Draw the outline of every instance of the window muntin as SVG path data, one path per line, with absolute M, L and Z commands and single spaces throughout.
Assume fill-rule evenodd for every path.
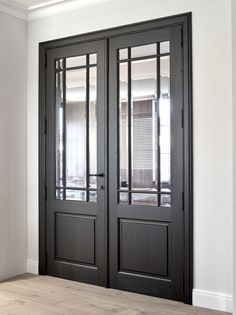
M 97 202 L 97 179 L 89 174 L 97 174 L 97 63 L 97 53 L 92 54 L 66 58 L 57 60 L 55 69 L 56 81 L 55 98 L 56 126 L 55 135 L 56 147 L 55 160 L 56 158 L 55 198 L 61 200 L 73 200 L 87 202 L 85 201 Z
M 170 97 L 170 41 L 163 42 L 133 47 L 129 47 L 120 49 L 118 54 L 119 92 L 119 102 L 118 106 L 119 114 L 119 137 L 118 194 L 119 203 L 140 205 L 163 206 L 161 207 L 171 206 L 171 154 Z

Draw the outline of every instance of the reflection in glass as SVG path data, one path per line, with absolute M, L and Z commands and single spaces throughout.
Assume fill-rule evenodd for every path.
M 89 201 L 92 202 L 97 202 L 97 191 L 90 191 L 89 194 Z
M 92 64 L 96 64 L 97 62 L 97 54 L 96 53 L 94 54 L 90 54 L 89 57 L 89 63 Z
M 149 59 L 137 61 L 133 61 L 131 65 L 131 75 L 132 79 L 131 92 L 131 123 L 132 139 L 131 143 L 132 147 L 132 189 L 140 189 L 157 190 L 157 108 L 156 104 L 157 90 L 157 62 L 155 57 L 154 59 Z
M 89 79 L 90 84 L 89 91 L 89 162 L 90 174 L 96 174 L 97 172 L 97 67 L 91 67 L 89 73 L 90 81 Z M 97 177 L 90 177 L 90 188 L 96 188 L 97 186 Z
M 119 52 L 119 101 L 119 173 L 120 177 L 119 194 L 119 202 L 143 205 L 151 205 L 167 207 L 171 205 L 171 136 L 170 89 L 170 41 L 163 41 L 163 42 L 140 46 L 120 49 Z M 132 58 L 126 62 L 122 60 Z
M 67 71 L 66 74 L 66 168 L 66 185 L 70 187 L 77 187 L 86 188 L 86 69 L 79 69 L 77 70 Z
M 86 65 L 86 55 L 82 55 L 84 56 L 79 56 L 68 58 L 66 58 L 66 68 L 70 68 L 75 67 L 82 66 Z
M 63 59 L 58 59 L 60 60 L 56 60 L 56 69 L 59 70 L 63 68 Z
M 82 201 L 86 201 L 86 191 L 82 190 L 66 190 L 66 200 L 71 200 Z
M 119 131 L 120 140 L 119 138 L 120 146 L 120 186 L 123 190 L 124 189 L 128 187 L 128 63 L 121 63 L 119 66 L 120 79 L 119 86 L 120 84 L 119 91 L 119 109 L 120 123 L 119 127 L 120 133 Z
M 96 187 L 97 189 L 97 177 L 95 176 L 90 176 L 89 179 L 89 184 L 90 182 L 89 188 L 95 189 Z M 90 174 L 92 174 L 91 171 Z
M 155 194 L 147 194 L 137 193 L 133 193 L 132 196 L 132 204 L 140 205 L 144 205 L 155 206 L 157 205 L 157 195 Z
M 119 58 L 120 60 L 127 59 L 128 59 L 128 49 L 126 48 L 124 49 L 120 49 L 119 52 Z
M 65 199 L 64 198 L 63 193 L 63 189 L 56 189 L 56 199 L 61 200 Z
M 55 79 L 56 83 L 55 90 L 55 167 L 55 198 L 61 200 L 71 200 L 97 202 L 97 177 L 88 175 L 97 173 L 97 69 L 96 65 L 97 61 L 97 52 L 86 55 L 55 60 Z M 91 65 L 89 68 L 87 63 Z M 63 68 L 63 71 L 58 71 Z
M 126 193 L 120 192 L 120 203 L 128 203 L 128 193 Z
M 171 205 L 171 195 L 167 194 L 169 195 L 165 194 L 161 194 L 161 206 L 164 207 L 170 207 Z
M 63 116 L 64 112 L 63 105 L 63 74 L 64 73 L 60 72 L 56 74 L 56 96 L 55 98 L 56 104 L 55 103 L 56 108 L 56 186 L 62 186 L 63 184 L 63 151 L 64 153 L 63 140 L 64 135 L 63 128 Z
M 161 189 L 163 191 L 170 191 L 170 169 L 171 161 L 170 163 L 171 155 L 170 157 L 171 152 L 170 125 L 170 57 L 169 56 L 165 57 L 160 57 L 160 94 L 159 105 L 160 127 L 160 167 Z
M 155 42 L 154 44 L 150 44 L 141 46 L 133 47 L 131 49 L 131 58 L 142 57 L 154 55 L 158 54 L 157 53 L 157 46 Z
M 160 45 L 160 54 L 162 54 L 169 53 L 170 51 L 170 42 L 168 41 L 164 41 L 166 42 L 161 42 Z

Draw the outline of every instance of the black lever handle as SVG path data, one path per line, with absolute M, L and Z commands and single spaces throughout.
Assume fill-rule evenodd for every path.
M 100 173 L 96 174 L 89 174 L 90 177 L 94 176 L 97 177 L 104 177 L 105 176 L 104 173 Z

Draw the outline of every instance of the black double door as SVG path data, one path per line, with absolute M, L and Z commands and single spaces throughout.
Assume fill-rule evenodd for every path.
M 53 276 L 171 299 L 183 300 L 184 240 L 184 229 L 182 205 L 183 179 L 183 137 L 182 120 L 183 88 L 182 65 L 181 26 L 165 28 L 67 46 L 49 50 L 47 58 L 46 83 L 46 114 L 47 124 L 46 147 L 46 180 L 47 190 L 46 213 L 46 233 L 47 273 Z

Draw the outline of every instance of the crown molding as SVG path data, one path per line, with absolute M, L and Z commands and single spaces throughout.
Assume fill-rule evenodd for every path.
M 8 0 L 0 0 L 0 11 L 16 17 L 24 20 L 29 21 L 63 13 L 70 11 L 103 3 L 113 1 L 111 0 L 55 0 L 50 0 L 41 4 L 29 7 L 28 8 L 22 5 L 21 5 L 14 1 L 10 2 L 10 4 Z
M 28 21 L 33 20 L 41 18 L 59 14 L 64 13 L 68 11 L 72 11 L 78 9 L 91 6 L 96 5 L 103 3 L 113 1 L 111 0 L 68 0 L 64 1 L 61 1 L 55 4 L 48 5 L 44 6 L 42 6 L 39 8 L 34 8 L 28 11 Z
M 29 11 L 30 11 L 43 8 L 44 7 L 49 6 L 56 5 L 61 2 L 66 1 L 64 0 L 49 0 L 47 1 L 37 5 L 30 6 L 26 9 Z
M 27 8 L 13 1 L 10 3 L 9 1 L 5 0 L 0 0 L 0 12 L 3 12 L 7 14 L 21 19 L 26 20 L 28 19 L 28 15 Z

